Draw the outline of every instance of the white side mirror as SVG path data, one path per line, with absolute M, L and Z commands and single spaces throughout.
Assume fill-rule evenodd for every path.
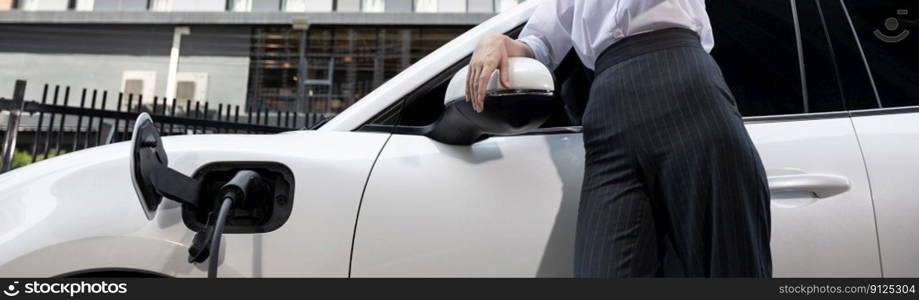
M 499 71 L 493 72 L 486 90 L 486 94 L 515 93 L 554 93 L 554 82 L 552 72 L 544 65 L 535 59 L 520 57 L 513 57 L 509 59 L 508 67 L 510 86 L 505 88 L 499 84 Z M 464 100 L 465 96 L 465 89 L 467 73 L 469 69 L 467 65 L 457 72 L 450 81 L 447 88 L 444 99 L 444 103 L 459 100 Z
M 444 98 L 444 110 L 440 117 L 434 124 L 427 126 L 425 135 L 442 143 L 458 145 L 469 145 L 488 136 L 495 135 L 511 135 L 520 134 L 539 127 L 548 120 L 557 104 L 554 98 L 554 82 L 552 72 L 538 61 L 528 58 L 510 58 L 508 71 L 510 86 L 506 87 L 500 85 L 498 71 L 493 73 L 486 91 L 484 112 L 479 113 L 474 110 L 470 102 L 465 101 L 465 87 L 468 67 L 463 68 L 455 74 L 449 83 Z

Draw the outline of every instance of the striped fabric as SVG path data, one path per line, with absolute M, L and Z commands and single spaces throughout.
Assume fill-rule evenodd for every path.
M 759 156 L 745 128 L 732 96 L 715 61 L 701 47 L 697 36 L 687 32 L 668 31 L 660 34 L 651 33 L 635 37 L 632 41 L 615 45 L 601 56 L 583 119 L 586 162 L 579 212 L 575 250 L 575 276 L 586 277 L 684 276 L 699 277 L 771 277 L 772 269 L 770 246 L 770 216 L 767 178 Z

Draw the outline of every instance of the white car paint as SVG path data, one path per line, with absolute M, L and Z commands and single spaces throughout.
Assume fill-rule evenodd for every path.
M 848 118 L 831 118 L 828 119 L 779 122 L 748 122 L 746 127 L 760 154 L 769 177 L 771 190 L 772 242 L 774 277 L 877 277 L 881 275 L 870 189 L 854 130 Z M 793 180 L 790 185 L 779 188 L 788 178 Z M 818 198 L 817 193 L 828 191 L 823 198 Z M 840 186 L 845 188 L 833 189 Z
M 447 277 L 496 276 L 525 277 L 568 277 L 572 272 L 574 227 L 583 169 L 583 142 L 579 134 L 559 134 L 494 137 L 468 147 L 444 145 L 421 136 L 395 134 L 388 142 L 375 166 L 365 193 L 355 240 L 352 276 L 390 277 L 443 276 Z M 780 122 L 751 122 L 747 126 L 767 169 L 772 191 L 772 243 L 775 277 L 820 276 L 849 277 L 881 276 L 870 190 L 855 133 L 848 118 Z
M 493 137 L 470 146 L 452 146 L 442 144 L 421 136 L 393 135 L 375 165 L 363 202 L 356 237 L 352 276 L 377 276 L 524 277 L 538 276 L 563 277 L 572 275 L 574 236 L 583 167 L 584 150 L 581 134 L 558 134 L 539 136 Z
M 866 161 L 874 195 L 880 248 L 885 276 L 896 277 L 919 276 L 919 222 L 917 215 L 919 211 L 919 124 L 919 113 L 909 113 L 853 117 L 852 121 L 857 131 Z
M 33 277 L 51 276 L 90 269 L 119 268 L 142 270 L 172 276 L 206 276 L 206 264 L 187 264 L 188 250 L 194 233 L 183 224 L 179 204 L 165 199 L 153 221 L 148 221 L 140 207 L 129 174 L 129 143 L 119 143 L 68 154 L 7 173 L 0 177 L 0 276 Z M 211 135 L 164 137 L 163 142 L 170 156 L 170 166 L 190 175 L 199 167 L 214 161 L 279 161 L 290 167 L 296 179 L 292 215 L 285 225 L 275 231 L 262 234 L 226 234 L 221 249 L 220 276 L 270 277 L 297 276 L 347 277 L 353 229 L 362 190 L 374 158 L 389 135 L 374 133 L 300 131 L 274 135 Z
M 551 71 L 544 65 L 535 59 L 518 57 L 509 58 L 508 69 L 508 78 L 510 86 L 515 90 L 554 91 L 555 87 Z M 469 67 L 467 66 L 460 69 L 450 80 L 444 96 L 444 103 L 465 99 L 465 84 L 468 73 Z M 489 79 L 486 90 L 491 91 L 504 91 L 511 89 L 507 87 L 504 87 L 499 83 L 500 71 L 496 70 Z

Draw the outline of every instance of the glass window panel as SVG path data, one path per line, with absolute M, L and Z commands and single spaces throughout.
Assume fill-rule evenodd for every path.
M 94 10 L 97 11 L 114 11 L 119 9 L 119 1 L 117 0 L 95 0 L 94 3 Z
M 802 52 L 805 64 L 804 71 L 806 79 L 807 96 L 806 103 L 806 112 L 818 112 L 841 111 L 845 110 L 845 104 L 841 90 L 837 69 L 833 61 L 834 55 L 830 46 L 826 29 L 821 20 L 818 6 L 816 1 L 795 1 L 799 22 L 799 28 L 802 40 Z
M 437 12 L 466 12 L 466 1 L 448 0 L 438 0 L 437 5 Z
M 711 54 L 717 61 L 734 96 L 741 114 L 745 116 L 756 116 L 801 113 L 805 111 L 803 99 L 795 30 L 791 6 L 789 1 L 751 1 L 718 0 L 706 2 L 716 41 Z
M 124 94 L 131 95 L 139 95 L 143 93 L 143 80 L 137 79 L 130 79 L 125 81 L 124 86 Z
M 498 3 L 496 3 L 498 13 L 499 12 L 503 12 L 508 10 L 516 6 L 521 1 L 515 0 L 494 0 Z
M 56 10 L 66 10 L 68 5 L 68 0 L 42 0 L 40 1 L 34 1 L 32 9 L 37 10 L 43 10 L 47 11 Z
M 413 0 L 385 0 L 385 12 L 413 12 Z
M 306 83 L 302 107 L 309 107 L 312 112 L 340 112 L 421 58 L 468 29 L 467 27 L 443 27 L 423 28 L 388 26 L 375 27 L 338 26 L 334 28 L 315 26 L 308 32 Z M 297 89 L 298 77 L 300 31 L 293 30 L 289 27 L 258 27 L 253 30 L 253 45 L 250 57 L 250 70 L 249 105 L 263 108 L 293 110 L 300 98 Z
M 336 3 L 336 11 L 343 12 L 356 12 L 360 11 L 360 0 L 337 0 Z
M 468 0 L 468 12 L 494 12 L 494 0 Z
M 896 1 L 846 1 L 845 4 L 871 72 L 882 107 L 918 106 L 919 102 L 919 61 L 916 56 L 919 51 L 919 28 L 916 24 L 919 19 L 919 2 L 908 0 Z
M 146 0 L 121 0 L 121 10 L 124 11 L 143 11 L 147 10 L 148 1 Z
M 252 5 L 252 11 L 257 12 L 275 12 L 280 11 L 281 4 L 281 0 L 253 0 Z
M 361 10 L 364 12 L 383 12 L 385 7 L 385 1 L 383 0 L 363 0 Z
M 175 98 L 180 99 L 188 99 L 197 100 L 195 96 L 196 83 L 193 81 L 178 81 L 176 87 L 176 94 Z
M 94 10 L 99 11 L 147 11 L 147 0 L 94 0 Z

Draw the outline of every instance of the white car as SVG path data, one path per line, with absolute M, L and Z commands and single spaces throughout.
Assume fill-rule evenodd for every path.
M 571 277 L 574 239 L 584 154 L 576 105 L 584 94 L 581 68 L 575 59 L 567 59 L 551 74 L 525 58 L 513 63 L 514 91 L 493 90 L 487 115 L 471 114 L 460 97 L 463 76 L 453 76 L 465 66 L 476 42 L 487 33 L 517 34 L 539 1 L 528 1 L 473 28 L 416 63 L 319 128 L 272 135 L 197 135 L 165 137 L 160 144 L 143 139 L 78 151 L 0 175 L 0 277 L 19 277 L 77 275 L 203 277 L 208 263 L 189 263 L 189 249 L 215 205 L 215 192 L 236 170 L 255 169 L 269 181 L 273 195 L 231 213 L 217 259 L 220 277 Z M 908 9 L 916 4 L 903 0 L 881 4 L 850 1 L 788 1 L 722 0 L 707 3 L 717 38 L 713 54 L 720 63 L 767 169 L 772 196 L 772 244 L 775 276 L 838 277 L 919 276 L 919 120 L 916 78 L 916 36 L 908 36 L 898 45 L 875 38 L 875 29 L 894 37 L 895 29 L 872 17 L 879 14 L 898 19 L 897 3 Z M 135 185 L 134 146 L 164 147 L 170 168 L 201 182 L 197 208 L 167 199 L 153 204 L 143 178 Z

